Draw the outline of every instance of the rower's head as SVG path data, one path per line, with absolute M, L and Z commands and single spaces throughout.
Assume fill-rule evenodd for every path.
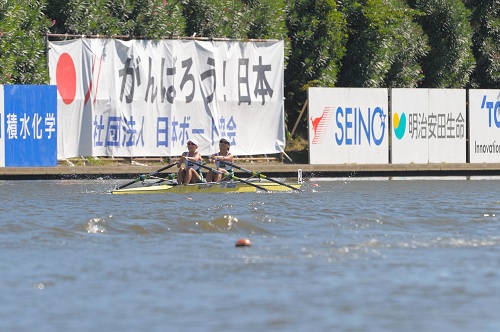
M 198 147 L 198 141 L 195 139 L 189 139 L 187 143 L 188 148 L 190 147 L 194 147 L 195 151 Z
M 227 147 L 227 150 L 231 149 L 230 148 L 230 142 L 229 140 L 225 138 L 221 138 L 219 142 L 219 146 L 222 146 Z

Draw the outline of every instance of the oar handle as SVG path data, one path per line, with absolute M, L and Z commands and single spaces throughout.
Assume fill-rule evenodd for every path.
M 190 162 L 201 167 L 214 172 L 218 174 L 224 174 L 224 173 L 216 169 L 214 169 L 203 164 L 203 163 L 195 161 L 189 159 Z
M 153 172 L 149 173 L 149 176 L 152 176 L 157 174 L 167 169 L 172 167 L 177 164 L 179 163 L 177 162 L 173 162 L 175 163 L 172 163 L 160 169 Z

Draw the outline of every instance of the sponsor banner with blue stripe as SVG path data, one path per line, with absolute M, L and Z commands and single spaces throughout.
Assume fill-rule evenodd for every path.
M 387 164 L 389 160 L 388 117 L 388 90 L 381 88 L 322 88 L 317 87 L 308 89 L 309 101 L 309 157 L 311 164 Z
M 57 129 L 56 125 L 57 113 L 57 86 L 41 85 L 4 85 L 4 101 L 2 113 L 3 121 L 1 131 L 2 139 L 4 143 L 4 167 L 26 167 L 57 166 Z

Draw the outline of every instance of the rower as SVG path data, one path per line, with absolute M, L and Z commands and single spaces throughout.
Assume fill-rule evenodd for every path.
M 209 157 L 216 165 L 215 169 L 220 172 L 209 171 L 206 178 L 207 182 L 219 182 L 223 179 L 231 179 L 234 174 L 232 165 L 225 163 L 227 162 L 232 163 L 234 159 L 233 155 L 229 152 L 230 148 L 230 141 L 225 138 L 221 138 L 219 142 L 219 152 Z
M 189 139 L 187 143 L 188 151 L 183 153 L 179 161 L 178 166 L 179 170 L 177 174 L 177 179 L 179 184 L 200 183 L 204 182 L 203 177 L 200 166 L 192 162 L 196 162 L 198 163 L 202 161 L 202 157 L 198 150 L 198 141 L 195 139 Z

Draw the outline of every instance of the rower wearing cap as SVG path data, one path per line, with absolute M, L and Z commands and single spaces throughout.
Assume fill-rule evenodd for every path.
M 233 163 L 234 157 L 229 151 L 230 147 L 230 141 L 225 138 L 221 138 L 219 142 L 219 152 L 211 156 L 210 159 L 215 162 L 216 169 L 220 172 L 225 174 L 224 178 L 231 178 L 234 174 L 232 166 L 225 163 L 226 162 Z M 207 182 L 220 182 L 223 178 L 223 174 L 218 173 L 211 171 L 209 171 L 206 178 Z
M 179 184 L 183 184 L 196 183 L 204 182 L 203 177 L 200 166 L 193 163 L 196 162 L 201 163 L 202 159 L 201 155 L 198 151 L 198 141 L 195 139 L 189 139 L 187 143 L 188 151 L 183 153 L 177 165 L 179 169 L 177 176 L 177 180 Z

